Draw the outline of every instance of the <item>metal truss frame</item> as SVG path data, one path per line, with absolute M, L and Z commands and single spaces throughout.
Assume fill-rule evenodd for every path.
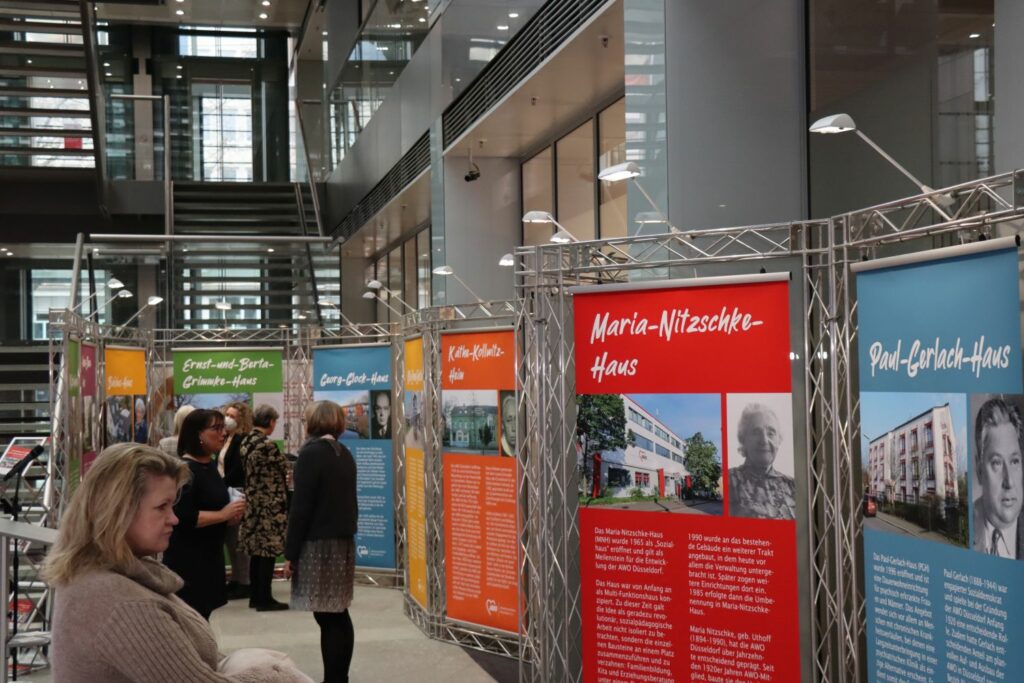
M 806 413 L 805 435 L 808 451 L 805 475 L 808 483 L 806 556 L 813 681 L 851 681 L 827 653 L 838 651 L 848 625 L 847 606 L 836 588 L 842 557 L 852 555 L 851 542 L 842 535 L 842 525 L 833 492 L 842 479 L 835 469 L 832 442 L 843 424 L 831 401 L 836 379 L 828 325 L 834 318 L 835 302 L 830 299 L 835 233 L 828 220 L 735 227 L 521 248 L 516 251 L 517 292 L 523 303 L 518 323 L 523 345 L 518 377 L 526 437 L 518 445 L 520 461 L 526 464 L 527 495 L 532 504 L 524 531 L 527 615 L 523 650 L 531 665 L 521 668 L 521 682 L 582 681 L 581 602 L 578 513 L 579 474 L 576 465 L 574 351 L 570 287 L 582 284 L 687 278 L 720 273 L 723 265 L 750 262 L 768 265 L 774 259 L 798 260 L 803 271 L 799 283 L 805 308 L 802 314 Z
M 374 323 L 368 324 L 343 325 L 335 328 L 308 326 L 301 328 L 297 342 L 291 349 L 288 383 L 292 386 L 294 404 L 292 433 L 300 437 L 293 450 L 297 450 L 305 434 L 303 414 L 305 407 L 313 401 L 312 372 L 313 349 L 322 346 L 334 346 L 352 344 L 384 344 L 390 346 L 393 393 L 395 397 L 392 413 L 392 435 L 398 435 L 400 430 L 393 427 L 403 424 L 399 407 L 403 402 L 399 368 L 403 367 L 404 348 L 397 323 Z M 406 533 L 405 523 L 404 456 L 397 436 L 392 437 L 393 490 L 396 554 L 396 567 L 390 570 L 356 567 L 355 578 L 362 584 L 385 588 L 401 588 L 405 585 Z
M 858 261 L 901 253 L 918 252 L 1000 236 L 1024 233 L 1024 171 L 1018 170 L 847 213 L 833 218 L 835 242 L 832 285 L 833 315 L 829 327 L 836 379 L 830 400 L 843 421 L 833 433 L 833 446 L 839 475 L 831 495 L 836 499 L 843 543 L 855 551 L 842 556 L 836 593 L 847 607 L 842 612 L 849 622 L 844 625 L 838 665 L 849 675 L 848 680 L 861 680 L 865 675 L 866 607 L 863 596 L 861 543 L 863 530 L 861 499 L 859 385 L 856 368 L 858 334 L 856 293 L 850 265 Z M 936 197 L 941 197 L 946 208 L 936 205 Z
M 516 307 L 514 301 L 494 301 L 466 305 L 426 308 L 403 317 L 403 342 L 420 336 L 423 340 L 424 372 L 424 413 L 429 416 L 425 423 L 424 471 L 427 572 L 427 609 L 421 606 L 405 591 L 405 613 L 425 634 L 434 639 L 481 651 L 517 659 L 522 659 L 521 636 L 455 621 L 447 618 L 445 568 L 443 450 L 442 440 L 444 427 L 441 406 L 441 333 L 513 326 L 516 319 Z M 523 466 L 520 460 L 520 519 L 527 514 L 522 495 L 524 484 Z M 396 375 L 404 379 L 404 362 Z M 405 422 L 404 400 L 402 404 L 402 426 Z M 404 463 L 404 437 L 401 443 Z M 520 557 L 524 549 L 520 540 Z

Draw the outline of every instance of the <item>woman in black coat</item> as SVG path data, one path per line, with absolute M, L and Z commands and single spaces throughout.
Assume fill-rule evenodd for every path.
M 354 537 L 357 528 L 356 465 L 353 456 L 336 438 L 345 430 L 346 419 L 340 406 L 327 400 L 311 404 L 306 414 L 308 440 L 299 451 L 294 474 L 294 495 L 289 517 L 285 548 L 285 574 L 292 577 L 291 608 L 312 611 L 321 631 L 320 640 L 326 683 L 347 683 L 354 642 L 354 630 L 348 610 L 352 600 L 355 559 Z
M 223 547 L 226 528 L 229 524 L 238 525 L 245 510 L 244 500 L 232 502 L 212 456 L 222 448 L 225 438 L 224 418 L 218 411 L 194 410 L 184 420 L 179 436 L 178 453 L 186 462 L 191 472 L 191 480 L 184 487 L 173 511 L 180 522 L 174 528 L 167 550 L 163 554 L 163 563 L 181 576 L 185 583 L 178 596 L 208 620 L 212 611 L 226 603 L 225 569 Z

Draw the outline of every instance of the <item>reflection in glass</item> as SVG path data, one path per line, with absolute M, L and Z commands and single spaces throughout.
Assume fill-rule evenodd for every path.
M 601 112 L 598 125 L 600 138 L 599 145 L 598 171 L 626 161 L 626 121 L 625 99 L 623 98 Z M 619 182 L 615 183 L 599 182 L 600 196 L 600 238 L 623 237 L 636 230 L 628 227 L 627 205 L 628 183 Z
M 522 190 L 524 214 L 530 211 L 545 211 L 553 214 L 555 210 L 554 202 L 552 160 L 552 148 L 548 147 L 527 161 L 522 166 Z M 523 223 L 523 245 L 532 246 L 547 243 L 553 232 L 553 226 L 549 224 L 533 223 Z
M 561 139 L 556 144 L 557 219 L 572 234 L 580 240 L 595 239 L 595 184 L 594 161 L 594 123 L 589 121 Z
M 404 2 L 400 3 L 378 2 L 366 22 L 342 70 L 338 80 L 331 89 L 328 97 L 329 107 L 328 120 L 332 169 L 341 161 L 386 97 L 389 91 L 422 42 L 428 30 L 428 9 L 425 3 Z
M 418 308 L 430 307 L 431 302 L 431 266 L 430 243 L 430 231 L 429 227 L 419 232 L 416 238 L 417 270 L 418 294 L 418 300 L 414 305 Z

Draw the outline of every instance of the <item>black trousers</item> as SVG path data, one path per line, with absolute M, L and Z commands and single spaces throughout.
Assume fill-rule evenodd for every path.
M 324 669 L 324 683 L 348 683 L 348 674 L 354 647 L 354 627 L 350 616 L 347 610 L 343 612 L 314 612 L 314 618 L 320 627 L 321 633 L 320 643 Z
M 251 556 L 249 561 L 250 573 L 250 607 L 260 607 L 268 604 L 273 600 L 271 588 L 275 562 L 275 557 Z

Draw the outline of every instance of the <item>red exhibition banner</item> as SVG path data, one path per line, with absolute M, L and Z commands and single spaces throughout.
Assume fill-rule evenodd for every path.
M 788 273 L 667 283 L 578 288 L 574 293 L 579 465 L 586 479 L 580 486 L 581 589 L 585 683 L 755 681 L 797 683 L 801 680 L 795 469 Z
M 448 618 L 510 632 L 518 632 L 519 601 L 518 554 L 517 466 L 514 455 L 517 418 L 515 408 L 515 348 L 512 330 L 490 332 L 452 333 L 441 336 L 442 369 L 443 459 L 446 601 Z

